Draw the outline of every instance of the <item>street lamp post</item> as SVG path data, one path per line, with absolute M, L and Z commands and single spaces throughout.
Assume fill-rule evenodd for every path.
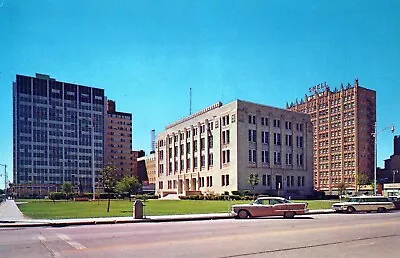
M 374 195 L 376 195 L 377 189 L 376 183 L 377 181 L 377 132 L 377 124 L 375 121 L 374 127 L 374 131 L 372 134 L 374 138 L 374 147 L 375 151 L 374 168 L 374 184 L 373 182 L 374 188 Z M 387 127 L 381 130 L 380 132 L 382 132 L 388 129 L 390 129 L 392 133 L 394 132 L 395 128 L 393 125 L 388 127 Z
M 0 166 L 3 166 L 4 168 L 4 190 L 6 196 L 7 194 L 7 165 L 5 164 L 0 164 Z
M 396 169 L 396 170 L 391 171 L 393 172 L 393 183 L 395 183 L 395 174 L 398 174 L 399 172 L 400 171 Z

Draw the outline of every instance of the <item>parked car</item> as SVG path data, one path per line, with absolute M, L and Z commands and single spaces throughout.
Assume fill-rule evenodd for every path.
M 395 209 L 396 210 L 400 210 L 400 196 L 389 196 L 389 200 L 393 202 L 395 206 L 394 210 Z
M 245 218 L 254 217 L 277 216 L 282 216 L 285 218 L 292 218 L 296 215 L 306 214 L 305 213 L 307 210 L 307 203 L 293 203 L 288 200 L 284 198 L 278 197 L 260 197 L 250 204 L 232 205 L 232 212 L 236 218 L 245 219 Z
M 380 196 L 359 196 L 350 198 L 347 202 L 335 203 L 331 206 L 335 211 L 340 212 L 353 213 L 359 211 L 365 211 L 367 212 L 376 211 L 379 213 L 386 212 L 395 208 L 394 204 L 391 200 L 386 197 Z

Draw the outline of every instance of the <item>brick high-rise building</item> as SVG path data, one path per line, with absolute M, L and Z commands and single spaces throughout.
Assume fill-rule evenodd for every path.
M 374 139 L 372 134 L 374 131 L 374 124 L 376 121 L 376 92 L 372 90 L 360 87 L 357 78 L 352 87 L 349 83 L 345 88 L 343 85 L 338 89 L 331 90 L 326 83 L 310 88 L 311 95 L 306 94 L 305 98 L 295 103 L 287 104 L 287 109 L 310 114 L 314 129 L 314 185 L 315 189 L 331 192 L 337 188 L 339 183 L 344 182 L 348 189 L 355 189 L 358 184 L 363 182 L 357 178 L 372 179 L 374 170 Z M 362 174 L 367 176 L 358 176 Z
M 13 87 L 13 170 L 15 189 L 29 188 L 30 194 L 47 194 L 49 189 L 56 190 L 63 182 L 71 182 L 80 186 L 83 191 L 92 192 L 94 172 L 96 181 L 103 166 L 104 132 L 104 90 L 55 80 L 47 75 L 36 74 L 36 77 L 17 75 Z
M 125 176 L 133 176 L 134 174 L 133 168 L 132 149 L 132 114 L 116 111 L 116 106 L 114 101 L 108 99 L 107 104 L 107 112 L 105 121 L 106 123 L 105 129 L 106 133 L 104 159 L 106 165 L 111 165 L 116 168 L 117 178 L 118 180 Z

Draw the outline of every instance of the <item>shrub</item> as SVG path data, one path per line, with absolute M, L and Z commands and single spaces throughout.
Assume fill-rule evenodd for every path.
M 49 198 L 53 200 L 63 200 L 67 199 L 66 194 L 61 192 L 52 192 L 49 194 Z
M 232 191 L 232 195 L 240 195 L 240 192 L 238 191 Z
M 241 200 L 241 196 L 239 195 L 231 195 L 230 198 L 232 200 Z
M 252 195 L 252 194 L 250 190 L 244 190 L 243 193 L 244 196 L 248 196 Z

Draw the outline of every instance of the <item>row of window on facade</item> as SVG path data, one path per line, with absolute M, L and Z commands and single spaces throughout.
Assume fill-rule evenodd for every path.
M 248 115 L 248 123 L 251 124 L 257 124 L 257 120 L 255 115 Z M 269 126 L 269 121 L 268 117 L 260 117 L 260 121 L 261 125 Z M 281 126 L 281 120 L 277 119 L 273 119 L 273 127 L 278 128 L 282 127 Z M 290 121 L 285 121 L 285 129 L 290 130 L 292 130 L 292 122 Z M 303 131 L 303 124 L 301 123 L 296 123 L 296 130 L 299 131 Z
M 249 142 L 257 142 L 257 131 L 255 130 L 249 130 L 248 138 Z M 261 133 L 261 142 L 264 144 L 269 144 L 269 132 L 263 131 Z M 274 145 L 281 145 L 281 134 L 279 133 L 274 133 Z M 285 145 L 288 146 L 292 146 L 293 139 L 293 135 L 286 135 L 285 138 Z M 301 148 L 303 147 L 303 136 L 296 136 L 296 147 Z
M 261 163 L 265 164 L 270 163 L 269 156 L 269 151 L 267 150 L 262 150 L 261 153 Z M 252 163 L 256 163 L 257 161 L 257 153 L 256 149 L 250 149 L 249 152 L 249 162 Z M 274 160 L 274 164 L 280 164 L 282 163 L 281 152 L 275 150 L 273 156 Z M 285 158 L 285 164 L 288 165 L 293 165 L 293 154 L 291 153 L 286 153 Z M 304 156 L 303 154 L 297 154 L 296 157 L 296 162 L 297 166 L 303 166 L 303 162 Z
M 185 166 L 187 171 L 191 169 L 191 159 L 187 157 L 186 161 L 186 167 L 185 165 L 185 160 L 183 159 L 180 160 L 180 164 L 179 165 L 180 171 L 185 171 Z M 169 170 L 168 171 L 170 175 L 172 171 L 177 172 L 178 172 L 178 161 L 175 160 L 173 164 L 173 162 L 169 162 L 168 165 Z M 223 161 L 224 164 L 230 162 L 230 151 L 225 149 L 222 153 Z M 213 153 L 209 153 L 208 158 L 208 166 L 211 167 L 214 165 Z M 198 161 L 199 161 L 197 156 L 196 155 L 193 159 L 193 169 L 197 169 L 199 164 L 198 165 Z M 200 166 L 205 169 L 205 155 L 201 155 L 200 158 Z M 164 173 L 164 164 L 159 164 L 159 173 Z

